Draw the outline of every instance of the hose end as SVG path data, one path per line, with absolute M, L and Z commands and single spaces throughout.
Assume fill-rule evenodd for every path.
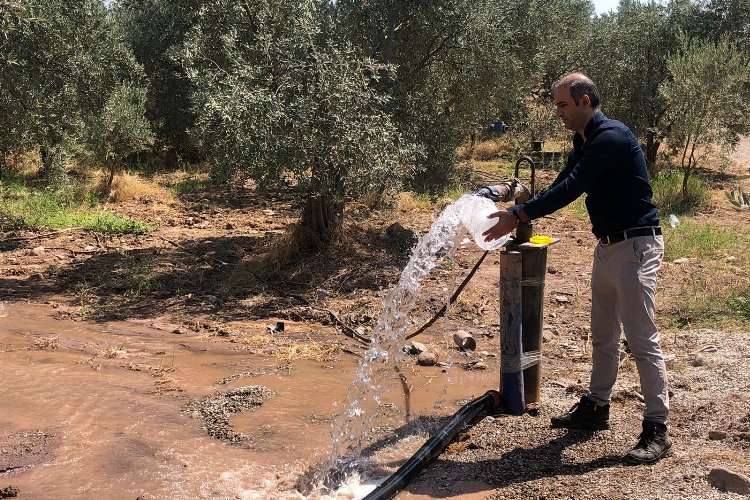
M 492 397 L 490 410 L 496 410 L 500 408 L 502 404 L 502 395 L 498 391 L 494 390 L 488 390 L 485 394 L 485 396 L 490 396 Z

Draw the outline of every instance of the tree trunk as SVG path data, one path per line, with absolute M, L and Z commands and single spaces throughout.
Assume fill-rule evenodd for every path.
M 66 156 L 64 150 L 58 146 L 47 147 L 49 146 L 40 146 L 40 154 L 42 162 L 42 168 L 40 175 L 46 182 L 47 186 L 56 188 L 65 184 L 68 179 L 66 168 Z
M 657 140 L 655 132 L 651 131 L 647 131 L 646 136 L 646 149 L 645 153 L 649 174 L 653 179 L 658 173 L 658 167 L 656 163 L 659 148 L 661 144 L 661 141 Z
M 41 177 L 47 178 L 52 169 L 53 156 L 50 151 L 46 146 L 40 146 L 40 155 L 42 166 Z
M 110 194 L 111 192 L 112 185 L 116 171 L 116 167 L 113 165 L 109 165 L 108 168 L 109 174 L 106 183 L 107 194 Z
M 307 199 L 303 211 L 301 221 L 301 225 L 305 232 L 305 245 L 315 249 L 323 247 L 331 242 L 340 226 L 342 217 L 342 207 L 340 203 L 334 203 L 328 196 L 315 195 Z
M 4 173 L 7 167 L 7 161 L 8 151 L 4 149 L 0 148 L 0 176 Z
M 684 148 L 682 156 L 681 163 L 684 173 L 682 188 L 682 194 L 683 198 L 686 198 L 688 193 L 688 182 L 694 163 L 694 152 L 697 146 L 693 140 L 692 144 L 692 148 L 688 147 L 691 145 L 691 136 L 689 135 Z M 690 153 L 688 156 L 688 149 L 690 149 Z

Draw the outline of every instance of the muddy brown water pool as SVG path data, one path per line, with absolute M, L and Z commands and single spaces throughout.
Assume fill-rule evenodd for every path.
M 290 367 L 280 367 L 280 361 L 251 354 L 238 345 L 212 339 L 173 334 L 134 322 L 96 323 L 56 318 L 50 306 L 7 301 L 0 304 L 0 489 L 11 484 L 20 490 L 19 498 L 142 498 L 146 499 L 217 498 L 303 498 L 293 487 L 298 478 L 331 456 L 331 427 L 344 406 L 356 369 L 357 357 L 344 354 L 333 362 L 294 361 Z M 446 371 L 433 367 L 410 370 L 406 377 L 413 389 L 410 399 L 410 417 L 451 415 L 464 402 L 498 386 L 496 369 L 470 373 L 457 366 Z M 236 443 L 210 436 L 204 427 L 205 420 L 189 408 L 196 403 L 245 386 L 262 386 L 275 393 L 260 405 L 224 415 L 226 427 L 243 438 Z M 427 436 L 423 433 L 381 452 L 381 470 L 392 471 L 420 446 Z M 394 390 L 385 395 L 388 417 L 373 424 L 397 429 L 406 425 L 404 393 Z M 343 492 L 337 498 L 353 498 L 352 493 Z

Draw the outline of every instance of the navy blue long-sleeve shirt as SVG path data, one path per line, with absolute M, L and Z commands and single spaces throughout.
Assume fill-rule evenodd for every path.
M 529 219 L 535 219 L 552 213 L 569 204 L 583 194 L 587 192 L 586 205 L 592 225 L 592 232 L 598 238 L 632 228 L 660 225 L 657 210 L 652 200 L 653 195 L 644 154 L 634 134 L 621 122 L 607 118 L 602 112 L 597 112 L 584 129 L 586 140 L 577 132 L 573 138 L 573 147 L 568 156 L 567 164 L 547 190 L 522 205 L 511 208 L 511 212 L 522 206 Z

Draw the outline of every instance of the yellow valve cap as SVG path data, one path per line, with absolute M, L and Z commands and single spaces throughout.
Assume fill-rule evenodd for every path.
M 537 236 L 532 236 L 529 240 L 530 243 L 544 245 L 552 243 L 553 239 L 549 236 L 545 235 L 535 235 Z

